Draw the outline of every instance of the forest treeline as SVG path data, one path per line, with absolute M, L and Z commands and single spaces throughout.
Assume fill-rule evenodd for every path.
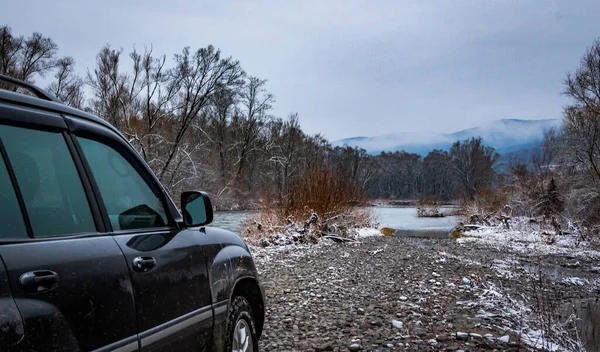
M 565 110 L 563 128 L 548 131 L 544 147 L 526 163 L 511 163 L 509 174 L 498 175 L 494 168 L 500 156 L 478 138 L 455 142 L 449 151 L 433 150 L 425 157 L 401 151 L 369 155 L 362 149 L 334 146 L 321 135 L 310 135 L 301 130 L 299 115 L 273 116 L 274 94 L 267 90 L 267 80 L 246 73 L 240 62 L 211 45 L 196 49 L 187 47 L 171 55 L 155 53 L 152 49 L 126 51 L 106 45 L 98 51 L 94 67 L 76 71 L 74 58 L 59 56 L 57 43 L 39 32 L 27 36 L 13 33 L 10 27 L 3 25 L 0 29 L 0 73 L 33 83 L 41 78 L 50 83 L 46 88 L 66 104 L 94 113 L 117 127 L 138 151 L 174 196 L 184 189 L 201 189 L 209 192 L 218 208 L 247 208 L 265 200 L 287 207 L 298 207 L 299 198 L 307 201 L 301 206 L 308 209 L 311 198 L 323 196 L 324 213 L 342 203 L 350 203 L 370 198 L 486 201 L 493 204 L 509 203 L 524 214 L 535 215 L 552 213 L 587 223 L 599 223 L 591 214 L 600 214 L 600 46 L 596 41 L 583 57 L 580 67 L 565 79 L 565 94 L 573 100 Z
M 349 183 L 346 189 L 356 199 L 366 196 L 376 198 L 412 198 L 426 196 L 449 199 L 455 196 L 462 183 L 449 166 L 466 151 L 433 151 L 426 157 L 400 152 L 370 156 L 363 150 L 350 147 L 333 146 L 320 135 L 308 135 L 302 131 L 297 112 L 285 117 L 272 116 L 275 96 L 266 89 L 267 81 L 247 74 L 238 61 L 210 45 L 196 50 L 187 47 L 170 56 L 154 53 L 152 49 L 126 51 L 106 45 L 97 54 L 95 67 L 87 68 L 85 75 L 77 75 L 74 58 L 59 56 L 57 43 L 39 33 L 26 36 L 14 34 L 10 27 L 4 26 L 0 28 L 0 73 L 33 83 L 41 77 L 53 79 L 46 89 L 68 105 L 97 114 L 117 127 L 141 154 L 169 190 L 175 195 L 184 189 L 199 188 L 210 192 L 219 208 L 248 207 L 263 198 L 282 200 L 289 196 L 290 184 L 315 174 L 315 170 L 325 170 Z M 464 184 L 469 190 L 490 183 L 485 180 L 475 180 L 473 184 Z M 480 145 L 481 141 L 472 140 L 473 146 L 490 155 L 491 150 Z M 489 160 L 486 171 L 481 176 L 490 178 L 493 160 Z M 477 174 L 480 167 L 471 171 Z

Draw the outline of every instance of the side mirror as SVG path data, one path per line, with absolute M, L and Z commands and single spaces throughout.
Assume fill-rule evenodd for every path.
M 198 191 L 186 191 L 181 194 L 181 205 L 183 216 L 185 226 L 190 227 L 207 225 L 211 223 L 213 219 L 213 211 L 210 199 L 207 193 Z

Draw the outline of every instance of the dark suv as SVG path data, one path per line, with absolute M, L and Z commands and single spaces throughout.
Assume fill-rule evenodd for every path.
M 2 86 L 10 84 L 33 92 L 37 97 L 0 89 L 0 351 L 256 351 L 264 322 L 264 296 L 250 251 L 239 236 L 224 230 L 205 226 L 212 221 L 212 207 L 207 194 L 198 191 L 184 192 L 181 196 L 182 216 L 166 191 L 145 163 L 119 131 L 100 118 L 67 106 L 37 87 L 0 75 Z

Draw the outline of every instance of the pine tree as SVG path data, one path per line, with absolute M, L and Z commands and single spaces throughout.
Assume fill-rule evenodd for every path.
M 564 209 L 564 203 L 560 198 L 558 192 L 557 186 L 553 177 L 549 183 L 545 194 L 541 198 L 538 204 L 538 210 L 539 214 L 544 216 L 548 218 L 554 215 L 561 213 Z

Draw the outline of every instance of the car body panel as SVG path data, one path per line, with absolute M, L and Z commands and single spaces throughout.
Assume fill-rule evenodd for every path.
M 136 335 L 136 320 L 132 287 L 128 270 L 122 253 L 114 240 L 109 235 L 96 237 L 20 243 L 0 246 L 0 254 L 7 268 L 12 295 L 24 320 L 25 332 L 24 349 L 52 351 L 66 348 L 73 351 L 82 350 L 94 350 Z M 20 285 L 20 277 L 25 273 L 42 270 L 55 272 L 59 278 L 54 288 L 40 292 L 29 292 Z
M 235 233 L 215 227 L 205 227 L 206 241 L 204 248 L 207 257 L 209 270 L 210 286 L 214 310 L 214 351 L 223 350 L 225 342 L 223 338 L 226 332 L 228 309 L 237 282 L 243 279 L 251 279 L 256 282 L 260 292 L 259 297 L 262 308 L 260 312 L 254 312 L 256 316 L 262 316 L 260 321 L 264 321 L 264 292 L 259 284 L 258 275 L 250 252 L 244 241 Z M 262 332 L 262 323 L 257 329 Z
M 2 261 L 0 259 L 0 342 L 0 350 L 8 350 L 9 347 L 17 345 L 24 337 L 24 327 L 22 318 L 11 294 L 8 276 Z
M 135 298 L 141 346 L 144 351 L 162 350 L 165 344 L 177 343 L 169 346 L 173 350 L 202 350 L 210 346 L 212 338 L 212 308 L 208 277 L 202 243 L 204 233 L 190 229 L 153 232 L 143 234 L 125 235 L 123 234 L 113 236 L 122 250 L 130 270 Z M 144 272 L 137 272 L 132 263 L 136 257 L 152 258 L 156 263 L 154 267 Z

